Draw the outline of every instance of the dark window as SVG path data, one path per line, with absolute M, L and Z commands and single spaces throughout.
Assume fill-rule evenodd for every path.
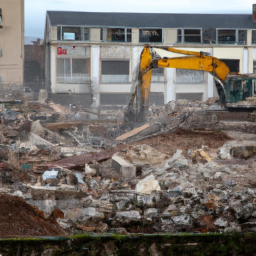
M 246 45 L 247 43 L 247 30 L 238 30 L 238 44 L 242 45 Z
M 127 29 L 127 42 L 131 42 L 132 40 L 132 29 Z
M 256 30 L 252 30 L 252 44 L 256 44 Z
M 82 40 L 81 33 L 81 28 L 79 27 L 62 27 L 62 40 L 68 40 L 75 41 L 73 40 L 80 41 Z
M 218 30 L 218 43 L 221 44 L 234 44 L 236 41 L 236 30 Z
M 139 42 L 162 42 L 162 29 L 140 29 L 139 32 Z
M 182 43 L 182 29 L 178 29 L 177 34 L 177 43 Z
M 256 73 L 256 61 L 253 61 L 253 73 Z M 255 89 L 256 91 L 256 87 L 255 85 Z
M 84 28 L 84 40 L 87 41 L 91 38 L 89 38 L 89 33 L 90 29 L 88 28 Z
M 182 100 L 197 101 L 202 101 L 203 99 L 203 93 L 176 93 L 176 100 Z
M 216 29 L 212 28 L 204 28 L 203 31 L 203 43 L 209 44 L 213 44 L 216 43 Z
M 107 61 L 103 60 L 105 61 L 101 61 L 101 79 L 102 83 L 129 83 L 129 61 Z
M 90 59 L 84 59 L 64 58 L 58 58 L 57 61 L 57 82 L 62 83 L 84 83 L 90 81 Z
M 193 43 L 201 43 L 201 30 L 197 29 L 184 29 L 184 42 Z
M 108 28 L 107 37 L 107 41 L 118 42 L 125 42 L 125 29 L 117 28 Z
M 102 42 L 103 38 L 103 28 L 101 28 L 100 31 L 100 39 Z
M 231 72 L 238 73 L 240 69 L 239 68 L 240 60 L 238 59 L 219 59 L 222 61 L 229 67 L 230 71 Z

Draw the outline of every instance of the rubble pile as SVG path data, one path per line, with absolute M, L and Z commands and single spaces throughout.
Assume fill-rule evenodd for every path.
M 2 219 L 0 230 L 0 237 L 16 235 L 14 231 L 9 231 L 10 225 L 25 225 L 17 235 L 25 234 L 37 236 L 85 233 L 115 233 L 119 234 L 138 233 L 191 232 L 195 233 L 216 232 L 248 232 L 256 230 L 256 180 L 254 176 L 256 153 L 256 135 L 232 131 L 224 132 L 218 129 L 219 122 L 211 116 L 216 112 L 211 112 L 210 120 L 204 120 L 202 113 L 221 109 L 214 98 L 206 102 L 172 101 L 162 108 L 152 106 L 148 123 L 138 124 L 117 122 L 115 118 L 103 119 L 73 118 L 85 112 L 47 103 L 31 102 L 18 108 L 14 106 L 7 109 L 2 106 L 0 132 L 0 202 L 6 205 L 0 212 Z M 196 124 L 207 127 L 198 129 Z M 17 217 L 21 213 L 20 224 Z M 117 113 L 121 118 L 121 109 Z

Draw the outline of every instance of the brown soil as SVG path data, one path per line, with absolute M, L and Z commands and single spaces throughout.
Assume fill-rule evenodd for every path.
M 45 219 L 42 212 L 37 208 L 27 204 L 23 199 L 18 197 L 4 194 L 0 194 L 0 220 L 1 218 L 0 227 L 0 238 L 6 237 L 43 236 L 61 236 L 65 235 L 65 231 L 60 227 L 54 219 Z
M 223 146 L 225 142 L 233 139 L 226 134 L 222 132 L 208 131 L 195 131 L 182 129 L 178 129 L 177 131 L 163 134 L 136 142 L 135 144 L 139 145 L 142 144 L 146 144 L 155 148 L 159 151 L 166 154 L 173 155 L 177 149 L 183 150 L 185 158 L 187 155 L 188 149 L 194 150 L 200 148 L 204 145 L 211 149 L 216 149 Z

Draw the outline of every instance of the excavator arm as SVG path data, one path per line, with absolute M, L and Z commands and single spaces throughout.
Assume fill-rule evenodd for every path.
M 140 106 L 138 110 L 137 108 L 137 113 L 132 115 L 137 117 L 137 121 L 145 121 L 147 117 L 148 113 L 150 92 L 152 71 L 153 68 L 174 68 L 196 70 L 206 71 L 212 74 L 215 79 L 220 101 L 222 105 L 226 106 L 225 95 L 225 91 L 223 85 L 226 77 L 230 72 L 228 66 L 223 62 L 216 58 L 208 55 L 210 53 L 189 51 L 176 49 L 171 47 L 164 47 L 150 48 L 149 46 L 145 46 L 141 54 L 140 60 L 140 64 L 139 83 L 136 89 L 128 106 L 128 109 L 130 109 L 134 102 L 136 93 Z M 159 49 L 180 54 L 187 55 L 182 57 L 172 58 L 164 57 L 156 59 L 153 59 L 153 53 L 154 49 Z

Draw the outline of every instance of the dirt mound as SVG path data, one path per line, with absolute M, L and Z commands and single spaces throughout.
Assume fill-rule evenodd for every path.
M 60 227 L 54 219 L 45 219 L 42 212 L 38 210 L 38 208 L 29 205 L 21 198 L 4 194 L 0 194 L 0 238 L 6 237 L 35 236 L 61 236 L 65 235 L 65 231 Z
M 166 154 L 172 155 L 179 149 L 183 150 L 185 156 L 187 156 L 188 149 L 193 149 L 191 150 L 197 149 L 202 147 L 202 145 L 209 147 L 207 148 L 216 149 L 222 147 L 225 142 L 233 139 L 226 134 L 222 132 L 212 131 L 196 131 L 181 129 L 176 130 L 178 131 L 163 134 L 136 142 L 135 144 L 146 144 L 151 146 L 155 148 L 159 151 Z

